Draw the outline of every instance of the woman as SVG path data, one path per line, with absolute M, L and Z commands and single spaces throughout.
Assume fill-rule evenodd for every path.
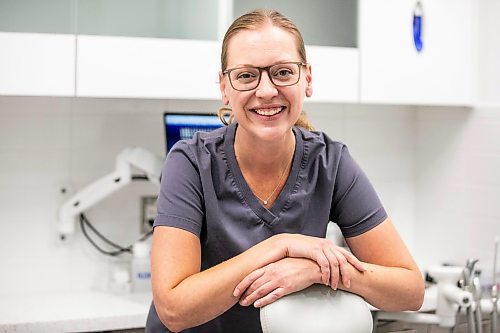
M 232 124 L 210 133 L 197 134 L 192 140 L 179 142 L 170 152 L 164 167 L 152 248 L 152 274 L 154 303 L 148 316 L 147 331 L 198 332 L 260 332 L 259 308 L 287 294 L 301 290 L 315 283 L 322 283 L 358 294 L 374 306 L 388 311 L 415 310 L 421 306 L 423 295 L 423 283 L 420 272 L 392 224 L 367 178 L 352 159 L 345 145 L 333 141 L 321 133 L 310 132 L 302 112 L 304 98 L 312 95 L 312 68 L 307 62 L 303 40 L 294 24 L 277 12 L 269 10 L 258 10 L 239 17 L 227 31 L 222 45 L 220 84 L 223 103 L 231 108 Z M 329 220 L 339 225 L 354 256 L 324 239 Z

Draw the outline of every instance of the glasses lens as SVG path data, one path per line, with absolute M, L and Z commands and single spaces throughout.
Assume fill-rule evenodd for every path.
M 270 67 L 269 72 L 273 83 L 278 86 L 286 86 L 295 84 L 298 82 L 300 74 L 300 68 L 298 64 L 294 63 L 285 63 L 283 64 L 278 64 Z
M 259 77 L 260 73 L 257 68 L 247 67 L 241 67 L 243 68 L 238 68 L 231 70 L 230 75 L 230 79 L 232 84 L 235 89 L 240 90 L 250 90 L 256 88 L 259 82 Z

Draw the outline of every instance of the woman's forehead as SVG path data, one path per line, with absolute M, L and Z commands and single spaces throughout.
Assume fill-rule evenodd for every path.
M 232 37 L 228 44 L 228 51 L 227 55 L 228 66 L 231 67 L 242 65 L 251 65 L 260 66 L 267 65 L 274 62 L 287 61 L 300 61 L 296 38 L 293 33 L 276 26 L 267 25 L 256 29 L 241 30 Z

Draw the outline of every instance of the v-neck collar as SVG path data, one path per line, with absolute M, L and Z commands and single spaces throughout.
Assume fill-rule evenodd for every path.
M 296 141 L 294 155 L 289 175 L 286 182 L 273 205 L 269 209 L 263 206 L 259 200 L 252 191 L 250 187 L 244 178 L 236 158 L 234 147 L 234 142 L 237 125 L 238 124 L 234 123 L 228 126 L 225 137 L 224 144 L 226 155 L 229 162 L 229 167 L 238 188 L 249 206 L 256 215 L 268 224 L 272 224 L 277 221 L 280 213 L 284 208 L 297 182 L 297 178 L 300 170 L 301 162 L 303 155 L 303 143 L 301 133 L 294 126 L 293 130 Z

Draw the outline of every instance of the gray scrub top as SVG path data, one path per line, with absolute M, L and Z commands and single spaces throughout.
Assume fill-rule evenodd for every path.
M 201 246 L 201 269 L 204 270 L 231 258 L 273 235 L 281 233 L 296 233 L 325 238 L 328 221 L 336 222 L 345 237 L 351 237 L 364 233 L 384 221 L 387 215 L 373 187 L 366 176 L 350 155 L 345 144 L 331 140 L 325 133 L 307 131 L 299 127 L 293 127 L 296 145 L 290 174 L 279 196 L 270 209 L 265 208 L 254 194 L 245 180 L 238 165 L 234 150 L 234 139 L 238 124 L 232 124 L 209 133 L 197 133 L 192 139 L 176 143 L 167 156 L 162 174 L 161 187 L 157 204 L 158 214 L 153 227 L 169 226 L 183 229 L 199 236 Z M 207 332 L 214 333 L 246 332 L 251 333 L 262 332 L 258 310 L 252 306 L 244 307 L 237 304 L 222 315 L 200 326 L 183 331 L 195 333 Z M 146 326 L 146 332 L 169 332 L 161 323 L 152 303 Z

